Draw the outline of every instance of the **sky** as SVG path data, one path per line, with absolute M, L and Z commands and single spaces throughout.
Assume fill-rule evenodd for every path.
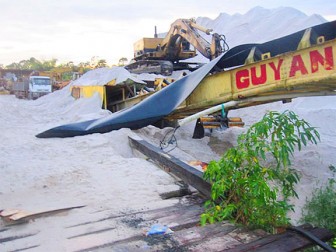
M 269 9 L 281 7 L 293 7 L 308 15 L 319 14 L 329 21 L 336 20 L 336 0 L 330 0 L 230 0 L 172 0 L 166 1 L 148 0 L 26 0 L 0 0 L 0 22 L 1 26 L 0 53 L 0 64 L 5 65 L 34 57 L 41 60 L 57 59 L 57 64 L 62 64 L 72 61 L 76 64 L 90 61 L 93 57 L 106 60 L 108 64 L 117 64 L 120 58 L 125 57 L 129 60 L 133 57 L 133 43 L 144 37 L 153 37 L 155 25 L 159 33 L 168 31 L 171 23 L 180 18 L 188 18 L 207 17 L 214 19 L 221 13 L 226 13 L 232 15 L 236 13 L 244 14 L 254 7 L 259 6 Z

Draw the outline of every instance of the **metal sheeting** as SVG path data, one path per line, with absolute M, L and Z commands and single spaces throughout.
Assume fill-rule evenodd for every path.
M 86 98 L 90 98 L 91 97 L 96 93 L 98 93 L 102 101 L 103 101 L 105 93 L 104 88 L 105 90 L 105 86 L 72 86 L 71 88 L 71 92 L 73 88 L 76 88 L 80 89 L 80 97 Z
M 71 89 L 71 93 L 73 97 L 77 99 L 80 98 L 89 98 L 93 96 L 94 96 L 97 92 L 99 96 L 103 106 L 106 110 L 107 105 L 106 104 L 106 97 L 105 86 L 72 86 Z
M 289 35 L 273 40 L 260 44 L 247 44 L 239 45 L 231 49 L 227 52 L 225 54 L 218 63 L 218 67 L 222 69 L 227 68 L 244 65 L 247 58 L 251 50 L 251 49 L 255 47 L 255 53 L 254 57 L 256 61 L 260 60 L 261 54 L 266 53 L 270 53 L 271 57 L 292 51 L 296 51 L 307 29 L 305 29 Z M 336 21 L 329 22 L 318 25 L 311 27 L 311 32 L 310 36 L 308 40 L 312 45 L 317 44 L 318 38 L 322 35 L 326 41 L 331 40 L 336 38 Z

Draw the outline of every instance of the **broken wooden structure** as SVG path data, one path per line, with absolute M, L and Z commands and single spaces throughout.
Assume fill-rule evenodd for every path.
M 158 148 L 143 140 L 131 138 L 132 146 L 144 153 L 168 172 L 171 172 L 202 192 L 203 196 L 197 193 L 173 199 L 161 200 L 153 205 L 147 204 L 139 209 L 96 209 L 91 206 L 78 206 L 69 208 L 53 209 L 43 212 L 23 214 L 16 222 L 14 212 L 2 212 L 4 218 L 0 220 L 0 251 L 78 251 L 82 252 L 89 251 L 206 251 L 210 252 L 223 251 L 241 252 L 246 251 L 295 251 L 315 244 L 308 236 L 304 236 L 294 228 L 288 229 L 283 233 L 275 235 L 268 234 L 261 230 L 251 230 L 244 227 L 240 227 L 228 222 L 217 223 L 200 227 L 200 216 L 203 212 L 204 196 L 210 194 L 210 185 L 202 179 L 202 172 L 164 152 Z M 331 232 L 322 228 L 314 228 L 310 226 L 303 226 L 302 229 L 319 240 L 327 241 L 334 236 Z M 172 233 L 148 235 L 148 231 L 156 224 L 163 225 L 173 231 Z M 8 222 L 9 216 L 13 216 Z
M 234 246 L 235 248 L 230 249 L 228 245 L 224 250 L 237 252 L 250 251 L 274 251 L 278 252 L 289 251 L 297 251 L 297 250 L 312 246 L 312 244 L 317 244 L 328 251 L 333 251 L 335 250 L 323 242 L 332 239 L 334 236 L 331 231 L 321 228 L 315 228 L 310 225 L 305 225 L 301 227 L 293 227 L 289 228 L 283 233 L 275 235 L 268 235 L 263 238 L 254 241 L 244 245 Z M 129 141 L 131 146 L 151 159 L 165 171 L 178 177 L 188 184 L 199 190 L 200 193 L 209 198 L 211 194 L 211 185 L 203 179 L 202 172 L 174 157 L 166 153 L 161 149 L 141 139 L 137 139 L 129 137 Z M 206 246 L 203 247 L 209 251 L 213 251 Z M 202 233 L 207 237 L 208 233 Z M 213 250 L 216 251 L 222 251 L 222 247 L 221 250 Z
M 7 251 L 55 251 L 75 251 L 80 252 L 95 251 L 222 251 L 242 252 L 247 251 L 292 251 L 312 245 L 311 241 L 294 231 L 289 231 L 276 235 L 268 235 L 260 230 L 249 230 L 226 222 L 203 226 L 199 226 L 199 215 L 203 212 L 202 203 L 197 198 L 189 196 L 175 206 L 136 211 L 125 212 L 117 214 L 109 210 L 96 211 L 89 213 L 86 208 L 76 209 L 75 215 L 83 215 L 83 220 L 74 219 L 72 215 L 63 215 L 55 217 L 42 218 L 34 221 L 45 223 L 44 228 L 39 230 L 31 223 L 7 226 L 0 225 L 0 251 Z M 145 235 L 147 231 L 155 224 L 167 225 L 174 233 L 164 234 Z M 332 234 L 325 229 L 306 227 L 311 233 L 323 240 L 331 239 Z M 57 244 L 51 240 L 57 240 Z M 62 235 L 59 237 L 60 230 Z

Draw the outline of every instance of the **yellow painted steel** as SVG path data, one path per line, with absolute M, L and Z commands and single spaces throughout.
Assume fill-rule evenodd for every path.
M 79 91 L 79 97 L 77 97 L 74 98 L 78 98 L 80 97 L 83 98 L 88 98 L 92 97 L 95 93 L 98 93 L 100 98 L 102 102 L 103 108 L 107 109 L 106 99 L 106 95 L 105 86 L 75 86 L 71 87 L 71 94 L 72 92 L 73 94 L 72 89 L 78 89 Z
M 211 74 L 204 78 L 201 82 L 185 101 L 174 111 L 164 119 L 172 120 L 180 119 L 211 107 L 230 101 L 242 101 L 246 98 L 273 96 L 278 97 L 277 100 L 285 100 L 287 96 L 294 97 L 298 97 L 308 93 L 335 92 L 336 88 L 336 39 L 325 42 L 324 39 L 319 39 L 320 42 L 316 45 L 303 48 L 293 52 L 285 53 L 281 55 L 273 56 L 268 53 L 261 61 L 247 64 L 237 68 Z M 134 97 L 131 99 L 124 99 L 116 103 L 120 109 L 132 106 L 152 94 L 150 93 L 144 96 Z M 273 102 L 274 98 L 271 100 L 266 100 L 240 103 L 239 107 L 253 106 L 262 103 Z
M 205 107 L 215 105 L 217 100 L 230 100 L 232 97 L 232 88 L 230 84 L 232 82 L 232 78 L 229 72 L 220 72 L 215 74 L 214 74 L 207 77 L 203 80 L 187 99 L 186 102 L 185 107 L 192 107 L 198 104 Z
M 116 79 L 114 79 L 112 80 L 105 85 L 111 86 L 115 86 L 116 84 Z
M 188 115 L 222 103 L 234 100 L 241 100 L 245 98 L 272 95 L 282 95 L 294 93 L 302 93 L 328 91 L 336 91 L 336 39 L 330 41 L 310 47 L 287 53 L 266 59 L 255 63 L 251 63 L 234 69 L 213 74 L 206 77 L 191 94 L 181 106 L 168 117 L 171 118 L 182 118 Z M 244 104 L 244 106 L 249 106 L 249 104 Z M 250 106 L 255 105 L 251 103 Z
M 336 83 L 336 71 L 335 67 L 336 51 L 336 39 L 327 43 L 288 53 L 249 65 L 230 71 L 233 79 L 231 84 L 233 88 L 232 92 L 234 100 L 244 97 L 249 97 L 279 92 L 287 93 L 288 92 L 299 91 L 308 92 L 326 90 L 334 90 Z M 254 84 L 252 76 L 257 76 L 260 80 L 263 75 L 265 80 L 261 80 Z M 332 67 L 326 59 L 332 51 L 332 57 L 328 59 L 334 62 Z M 319 57 L 320 62 L 314 58 Z
M 163 38 L 142 38 L 134 43 L 133 48 L 134 46 L 134 52 L 136 53 L 141 51 L 143 52 L 147 50 L 155 50 L 158 45 L 161 44 L 162 44 Z
M 97 85 L 77 86 L 72 86 L 71 89 L 71 93 L 73 97 L 77 99 L 82 97 L 83 98 L 88 98 L 92 97 L 95 93 L 98 93 L 100 98 L 102 102 L 102 105 L 104 109 L 107 109 L 107 101 L 106 90 L 106 86 L 115 86 L 116 84 L 116 79 L 114 79 L 104 85 Z

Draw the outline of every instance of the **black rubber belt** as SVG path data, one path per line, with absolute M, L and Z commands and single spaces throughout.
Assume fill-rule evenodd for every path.
M 289 227 L 286 229 L 294 231 L 302 235 L 312 241 L 316 244 L 318 245 L 327 251 L 332 252 L 336 252 L 336 250 L 334 249 L 330 246 L 308 231 L 304 230 L 303 228 L 297 227 Z

